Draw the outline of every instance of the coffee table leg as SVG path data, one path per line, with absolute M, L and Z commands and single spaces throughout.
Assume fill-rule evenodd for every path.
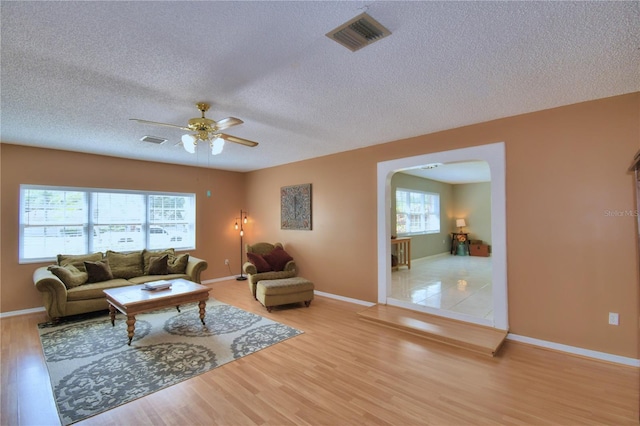
M 198 305 L 199 307 L 199 312 L 201 321 L 204 326 L 205 324 L 205 313 L 206 301 L 202 300 L 204 301 L 200 301 Z
M 128 315 L 126 321 L 127 325 L 128 339 L 129 337 L 128 345 L 130 345 L 133 337 L 134 336 L 135 326 L 135 316 L 133 315 Z
M 111 323 L 113 327 L 115 324 L 116 309 L 115 308 L 113 305 L 109 304 L 108 307 L 109 307 L 110 317 Z

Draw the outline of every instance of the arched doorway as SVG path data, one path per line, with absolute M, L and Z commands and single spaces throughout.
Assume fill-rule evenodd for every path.
M 391 234 L 390 226 L 391 200 L 390 179 L 395 172 L 433 163 L 445 163 L 478 160 L 488 162 L 491 173 L 491 237 L 493 244 L 492 256 L 493 268 L 492 274 L 494 315 L 491 326 L 503 330 L 508 330 L 507 274 L 506 269 L 506 202 L 504 142 L 421 155 L 378 163 L 377 180 L 377 188 L 378 202 L 377 208 L 378 220 L 378 303 L 384 304 L 389 303 L 387 297 L 391 282 L 391 266 L 389 260 L 391 256 L 390 240 Z M 445 311 L 431 312 L 430 313 L 456 319 L 461 319 Z

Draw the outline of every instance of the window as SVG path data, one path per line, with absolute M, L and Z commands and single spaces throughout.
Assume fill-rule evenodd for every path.
M 195 194 L 162 193 L 133 191 L 117 191 L 25 185 L 20 186 L 20 225 L 19 258 L 20 262 L 51 260 L 58 254 L 83 254 L 105 250 L 126 251 L 169 248 L 184 249 L 195 249 Z
M 436 233 L 440 232 L 440 215 L 439 194 L 398 188 L 396 191 L 396 233 L 399 235 L 408 235 L 417 234 Z

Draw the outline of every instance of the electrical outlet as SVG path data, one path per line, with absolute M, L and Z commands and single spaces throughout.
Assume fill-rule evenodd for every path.
M 619 314 L 617 313 L 610 312 L 609 315 L 609 324 L 612 325 L 619 325 Z
M 229 265 L 229 259 L 225 259 L 224 263 L 226 264 L 224 265 Z

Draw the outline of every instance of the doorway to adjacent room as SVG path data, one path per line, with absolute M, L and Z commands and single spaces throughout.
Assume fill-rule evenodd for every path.
M 378 303 L 400 306 L 432 314 L 493 327 L 508 331 L 508 316 L 506 258 L 506 207 L 504 142 L 422 155 L 378 163 L 378 207 Z M 461 314 L 454 311 L 444 310 L 394 299 L 391 295 L 393 282 L 391 274 L 391 248 L 389 243 L 391 236 L 391 178 L 394 173 L 419 168 L 428 164 L 440 163 L 445 164 L 466 161 L 487 161 L 491 174 L 491 237 L 492 245 L 491 268 L 491 289 L 492 315 L 487 318 L 483 318 Z

